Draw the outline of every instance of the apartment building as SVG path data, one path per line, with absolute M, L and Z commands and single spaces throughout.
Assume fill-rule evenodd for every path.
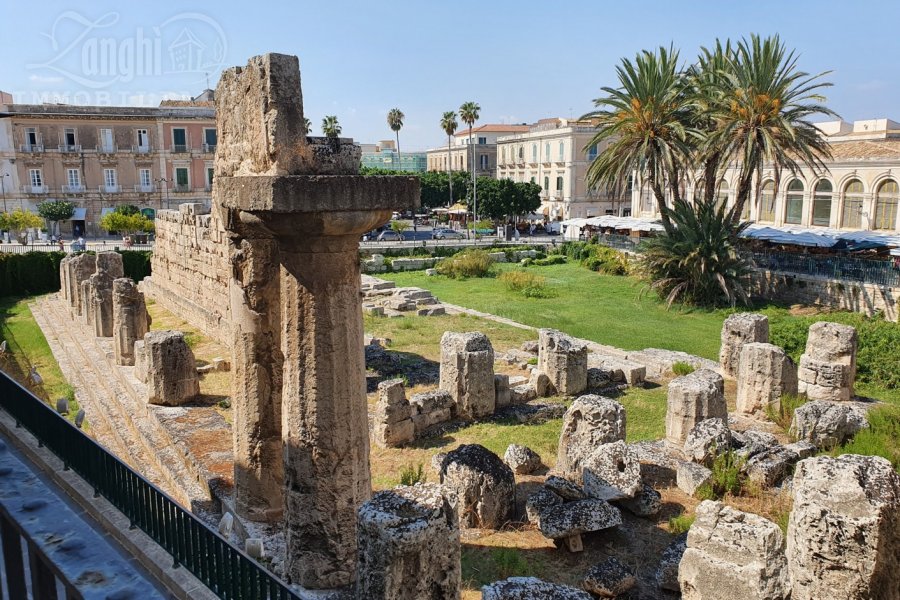
M 426 152 L 416 151 L 411 152 L 407 151 L 398 152 L 395 140 L 382 140 L 375 144 L 361 144 L 361 166 L 395 171 L 410 172 L 426 172 L 427 164 Z
M 499 138 L 529 131 L 529 125 L 486 124 L 477 127 L 473 127 L 471 135 L 474 148 L 474 158 L 477 176 L 486 176 L 495 177 L 497 173 L 497 146 Z M 472 148 L 469 144 L 469 129 L 465 127 L 454 135 L 448 148 L 447 144 L 426 151 L 427 171 L 446 171 L 450 169 L 460 171 L 469 171 L 473 153 Z
M 783 172 L 778 183 L 772 169 L 764 169 L 758 190 L 754 187 L 744 211 L 744 218 L 758 223 L 779 227 L 825 228 L 850 231 L 867 230 L 899 233 L 898 205 L 900 201 L 900 123 L 887 119 L 872 119 L 852 122 L 833 121 L 817 124 L 829 142 L 832 157 L 825 162 L 826 170 L 820 172 L 804 167 L 797 173 Z M 647 187 L 636 182 L 632 189 L 632 210 L 635 216 L 654 218 L 659 216 L 655 199 Z M 735 165 L 731 165 L 725 171 L 719 183 L 717 193 L 720 201 L 733 204 L 736 200 L 738 171 Z M 692 198 L 698 190 L 697 182 L 689 181 L 685 187 L 685 197 Z
M 4 201 L 10 210 L 17 207 L 35 211 L 39 203 L 49 200 L 69 200 L 77 207 L 71 222 L 61 224 L 64 234 L 100 235 L 99 221 L 103 214 L 125 204 L 135 205 L 151 218 L 156 210 L 188 202 L 210 203 L 214 154 L 217 137 L 211 89 L 192 101 L 165 101 L 158 107 L 79 106 L 59 104 L 26 105 L 13 103 L 9 95 L 1 96 L 0 115 L 0 139 L 0 178 L 9 179 L 12 187 L 4 186 Z
M 501 137 L 497 141 L 497 177 L 520 182 L 531 182 L 540 185 L 542 204 L 540 210 L 548 220 L 558 220 L 606 215 L 629 216 L 631 211 L 630 200 L 628 193 L 618 198 L 609 196 L 605 190 L 593 190 L 585 183 L 588 166 L 602 148 L 589 144 L 596 131 L 590 122 L 559 118 L 541 119 L 525 131 Z

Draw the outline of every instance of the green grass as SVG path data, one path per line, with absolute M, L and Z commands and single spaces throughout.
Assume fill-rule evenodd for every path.
M 678 535 L 687 531 L 693 523 L 696 517 L 695 515 L 691 514 L 689 515 L 683 513 L 679 515 L 671 517 L 668 522 L 669 530 L 673 535 Z
M 35 321 L 28 304 L 36 298 L 20 299 L 7 298 L 0 300 L 0 339 L 7 341 L 8 354 L 0 359 L 0 367 L 15 379 L 54 407 L 57 399 L 65 397 L 69 400 L 69 411 L 67 418 L 73 421 L 80 407 L 74 395 L 74 390 L 64 378 L 45 338 L 41 330 Z M 43 384 L 38 387 L 31 385 L 27 376 L 32 366 L 36 367 L 43 380 Z
M 510 547 L 494 547 L 463 545 L 461 556 L 462 579 L 466 583 L 466 587 L 478 589 L 482 586 L 510 577 L 521 576 L 540 576 L 545 572 L 545 567 L 539 557 L 534 555 L 528 556 L 521 549 Z
M 832 455 L 849 454 L 855 454 L 881 456 L 890 461 L 898 472 L 900 472 L 900 406 L 886 405 L 873 408 L 868 414 L 869 427 L 860 431 L 849 441 L 840 447 L 832 451 Z

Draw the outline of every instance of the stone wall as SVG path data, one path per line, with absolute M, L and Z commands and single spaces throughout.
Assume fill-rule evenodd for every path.
M 143 280 L 140 287 L 145 294 L 173 313 L 199 328 L 207 335 L 225 344 L 231 344 L 229 325 L 231 321 L 228 285 L 230 274 L 227 239 L 221 221 L 200 204 L 182 204 L 179 210 L 160 210 L 156 216 L 156 241 L 151 263 L 152 276 Z
M 879 311 L 890 321 L 898 322 L 898 303 L 900 303 L 900 288 L 895 288 L 853 281 L 845 281 L 812 276 L 768 271 L 753 271 L 752 278 L 751 292 L 767 299 L 793 304 L 819 305 L 871 315 Z

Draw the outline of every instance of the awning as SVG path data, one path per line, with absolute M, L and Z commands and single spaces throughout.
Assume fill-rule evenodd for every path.
M 79 207 L 74 209 L 73 216 L 69 219 L 72 221 L 77 221 L 81 220 L 82 221 L 86 219 L 86 208 Z

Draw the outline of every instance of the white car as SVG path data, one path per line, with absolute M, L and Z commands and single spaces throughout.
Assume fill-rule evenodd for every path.
M 399 233 L 390 229 L 386 229 L 379 234 L 376 241 L 403 241 L 403 236 Z
M 445 228 L 443 229 L 436 229 L 432 231 L 431 238 L 439 240 L 448 239 L 463 239 L 465 236 L 461 232 L 454 230 Z

